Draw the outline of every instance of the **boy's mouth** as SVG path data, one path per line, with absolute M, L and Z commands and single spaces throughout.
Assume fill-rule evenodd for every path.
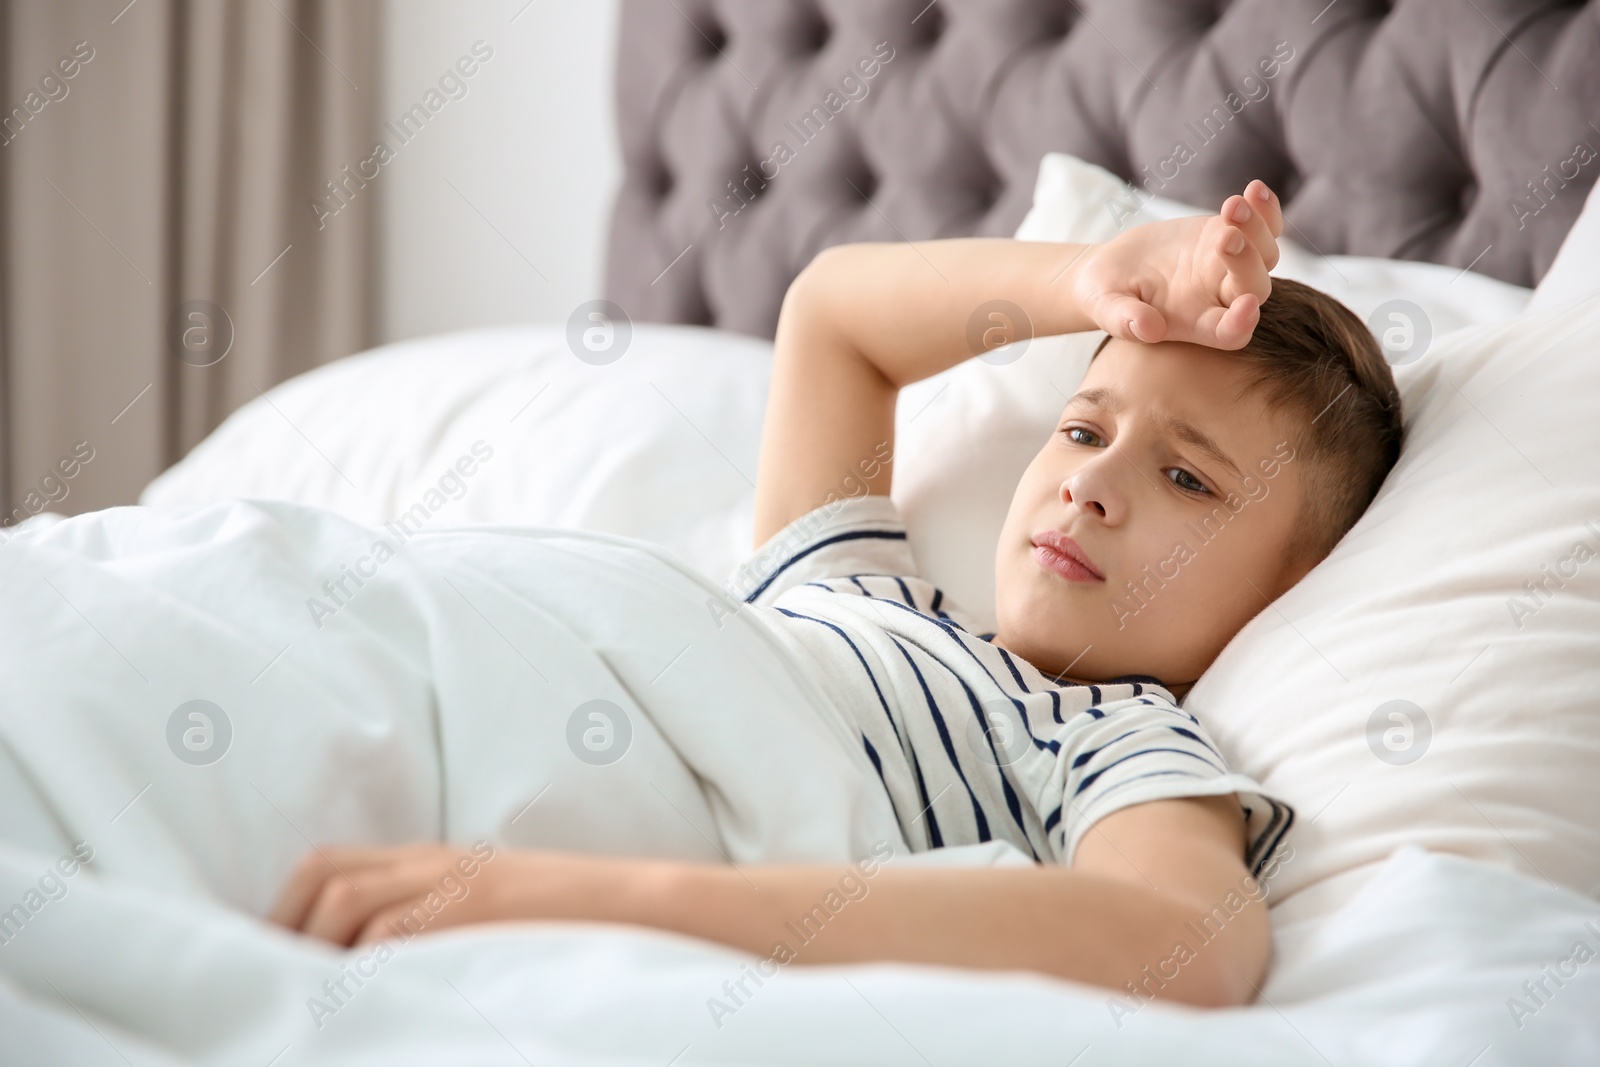
M 1080 546 L 1070 537 L 1056 530 L 1048 529 L 1034 534 L 1032 538 L 1033 549 L 1031 555 L 1037 565 L 1069 581 L 1082 582 L 1104 582 L 1104 577 Z

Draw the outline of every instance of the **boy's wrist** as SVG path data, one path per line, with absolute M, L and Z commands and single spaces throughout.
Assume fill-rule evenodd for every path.
M 1090 243 L 1055 243 L 1048 268 L 1037 280 L 1037 292 L 1029 293 L 1024 308 L 1039 309 L 1034 318 L 1034 335 L 1039 336 L 1074 333 L 1100 329 L 1082 300 L 1079 279 L 1103 245 Z
M 619 869 L 600 892 L 607 898 L 608 919 L 658 927 L 691 934 L 696 924 L 695 907 L 709 896 L 708 865 L 692 862 L 653 858 L 628 861 L 626 867 Z
M 685 935 L 722 941 L 731 945 L 750 940 L 748 907 L 730 907 L 737 896 L 729 892 L 731 879 L 737 877 L 742 883 L 746 880 L 731 866 L 680 861 L 652 861 L 638 870 L 621 892 L 620 920 L 668 930 Z M 741 884 L 743 892 L 750 892 L 748 886 Z

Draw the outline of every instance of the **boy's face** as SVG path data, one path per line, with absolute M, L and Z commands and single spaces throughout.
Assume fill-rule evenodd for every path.
M 1287 560 L 1303 483 L 1285 418 L 1265 408 L 1258 392 L 1242 395 L 1252 376 L 1245 360 L 1209 348 L 1181 343 L 1142 344 L 1112 339 L 1093 361 L 1076 395 L 1066 404 L 1054 433 L 1022 475 L 996 551 L 998 643 L 1047 673 L 1092 681 L 1142 673 L 1179 687 L 1194 681 L 1245 623 L 1307 572 L 1315 560 Z

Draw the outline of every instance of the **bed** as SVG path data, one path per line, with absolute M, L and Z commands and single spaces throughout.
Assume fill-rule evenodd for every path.
M 13 602 L 0 625 L 0 1061 L 8 1063 L 1011 1063 L 1512 1064 L 1600 1062 L 1600 562 L 1594 397 L 1600 394 L 1600 207 L 1590 192 L 1600 168 L 1600 4 L 1425 0 L 1397 3 L 710 2 L 629 0 L 620 21 L 617 105 L 626 172 L 612 221 L 606 294 L 564 324 L 478 331 L 387 346 L 289 381 L 242 410 L 143 494 L 175 517 L 154 536 L 135 512 L 32 519 L 0 552 Z M 817 250 L 837 242 L 1007 233 L 1034 240 L 1102 240 L 1130 223 L 1210 206 L 1256 176 L 1283 192 L 1292 240 L 1279 270 L 1339 294 L 1384 338 L 1407 403 L 1407 450 L 1373 507 L 1324 565 L 1250 623 L 1186 699 L 1231 758 L 1302 813 L 1271 879 L 1276 962 L 1254 1005 L 1197 1013 L 1030 975 L 909 966 L 789 967 L 750 996 L 728 999 L 748 956 L 687 938 L 628 927 L 564 923 L 440 932 L 380 960 L 282 936 L 256 920 L 307 841 L 439 838 L 761 859 L 855 855 L 847 769 L 826 764 L 814 731 L 789 739 L 831 768 L 807 795 L 773 799 L 728 756 L 766 720 L 728 715 L 686 775 L 671 753 L 696 744 L 693 696 L 640 722 L 637 757 L 684 812 L 631 829 L 561 790 L 598 768 L 512 758 L 556 749 L 566 716 L 531 716 L 511 680 L 544 662 L 524 652 L 560 635 L 520 629 L 507 590 L 541 583 L 485 561 L 480 530 L 585 529 L 645 543 L 679 561 L 684 595 L 714 595 L 745 551 L 773 322 L 786 284 Z M 1097 338 L 1029 338 L 905 391 L 897 421 L 896 489 L 919 561 L 970 610 L 993 592 L 985 573 L 1010 487 Z M 241 545 L 318 576 L 358 565 L 374 531 L 411 518 L 462 565 L 450 590 L 392 568 L 365 601 L 239 584 L 228 562 Z M 456 652 L 386 625 L 374 594 L 424 605 Z M 141 578 L 164 568 L 187 581 L 186 599 L 150 596 Z M 1014 863 L 1002 849 L 923 854 L 918 862 Z M 339 646 L 300 637 L 342 618 L 368 623 Z M 617 628 L 610 658 L 669 656 Z M 698 773 L 743 799 L 733 814 L 696 786 Z

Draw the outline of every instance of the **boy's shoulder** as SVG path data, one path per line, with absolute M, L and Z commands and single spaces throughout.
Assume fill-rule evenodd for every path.
M 879 575 L 921 579 L 918 567 L 909 545 L 904 520 L 892 499 L 881 494 L 832 499 L 793 520 L 744 558 L 724 587 L 731 597 L 746 603 L 769 604 L 785 591 L 812 581 L 860 575 Z

